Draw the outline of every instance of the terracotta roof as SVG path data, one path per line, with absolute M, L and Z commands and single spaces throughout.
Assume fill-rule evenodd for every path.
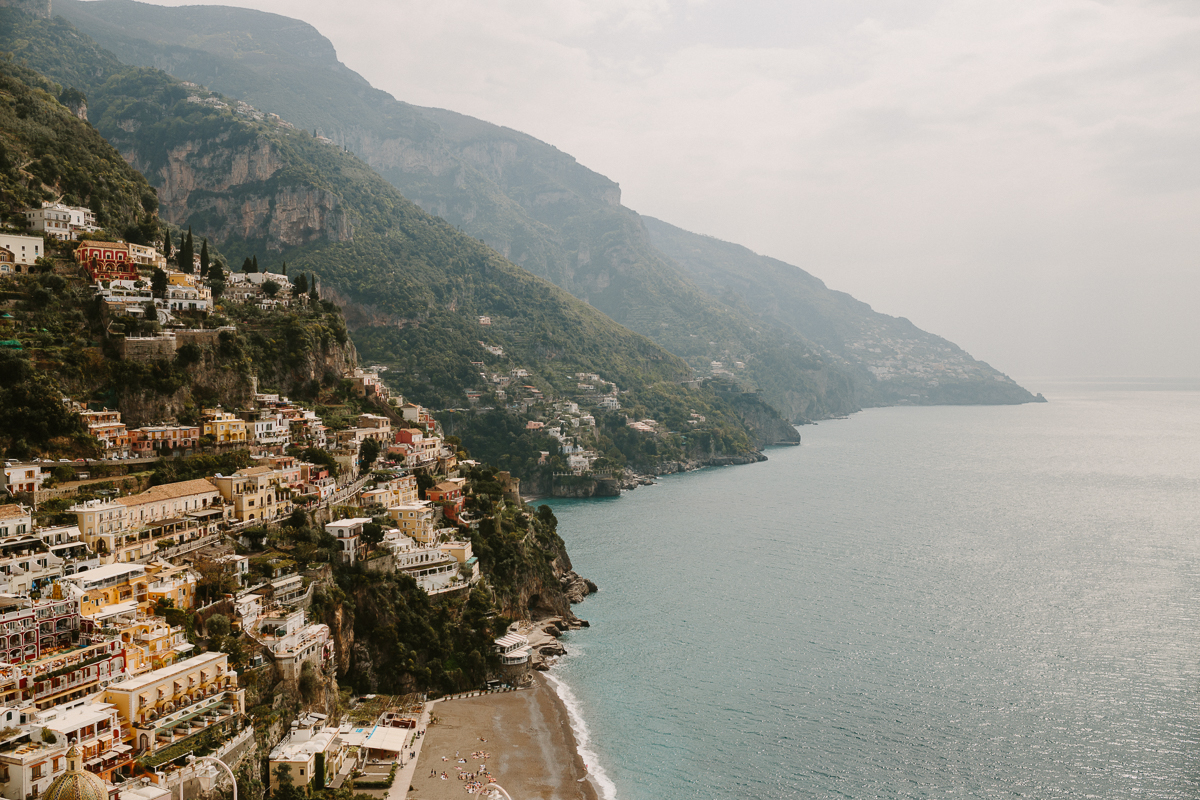
M 237 471 L 236 475 L 248 477 L 267 474 L 273 472 L 275 468 L 268 466 L 259 466 L 261 467 L 245 468 Z
M 216 493 L 216 488 L 207 479 L 195 479 L 191 480 L 152 487 L 137 495 L 118 498 L 116 502 L 128 506 L 140 505 L 144 503 L 161 501 L 199 494 Z
M 28 515 L 30 513 L 17 504 L 6 504 L 4 505 L 0 505 L 0 518 L 9 518 Z

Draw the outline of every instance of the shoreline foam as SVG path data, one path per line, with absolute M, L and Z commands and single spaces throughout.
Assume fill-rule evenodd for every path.
M 616 800 L 616 787 L 599 762 L 597 754 L 590 747 L 591 735 L 582 714 L 581 704 L 565 681 L 551 673 L 545 673 L 544 677 L 552 688 L 556 699 L 570 721 L 571 739 L 580 760 L 587 768 L 588 782 L 592 784 L 602 800 Z

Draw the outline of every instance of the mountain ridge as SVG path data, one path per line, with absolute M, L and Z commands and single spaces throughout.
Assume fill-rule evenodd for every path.
M 93 34 L 140 60 L 277 113 L 354 151 L 409 199 L 495 248 L 512 261 L 557 284 L 619 322 L 651 338 L 685 360 L 701 375 L 727 372 L 797 421 L 843 415 L 861 406 L 907 402 L 1028 402 L 1032 396 L 981 362 L 970 361 L 979 378 L 957 391 L 897 391 L 869 369 L 836 353 L 842 346 L 828 339 L 818 343 L 791 320 L 767 313 L 713 282 L 701 287 L 696 270 L 681 264 L 654 241 L 638 214 L 620 205 L 620 184 L 591 170 L 566 153 L 527 134 L 450 111 L 410 105 L 376 88 L 337 60 L 334 46 L 307 23 L 263 12 L 207 6 L 164 8 L 123 0 L 59 0 L 58 13 L 87 23 Z M 940 352 L 942 339 L 920 344 L 929 353 Z M 868 329 L 893 325 L 880 318 L 869 322 Z M 854 335 L 869 340 L 872 330 L 858 330 Z
M 388 367 L 388 382 L 411 399 L 437 409 L 465 408 L 470 400 L 514 405 L 493 387 L 491 375 L 525 372 L 525 385 L 508 390 L 517 395 L 571 397 L 580 393 L 578 373 L 596 374 L 619 387 L 621 414 L 596 421 L 623 433 L 626 417 L 682 421 L 648 447 L 630 448 L 634 468 L 652 470 L 663 461 L 756 456 L 756 435 L 743 415 L 713 388 L 695 384 L 687 363 L 544 280 L 509 262 L 489 247 L 415 205 L 358 158 L 299 129 L 150 68 L 125 67 L 61 19 L 39 22 L 0 8 L 0 48 L 16 49 L 54 77 L 83 75 L 97 129 L 160 189 L 162 213 L 215 243 L 235 263 L 253 254 L 263 258 L 263 269 L 292 269 L 311 274 L 355 304 L 348 314 L 356 346 L 367 361 Z M 697 426 L 686 423 L 691 412 L 707 421 Z

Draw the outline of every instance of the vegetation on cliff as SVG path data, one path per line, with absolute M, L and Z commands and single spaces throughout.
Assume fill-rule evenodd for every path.
M 221 99 L 185 86 L 163 72 L 133 67 L 123 72 L 107 72 L 103 85 L 90 85 L 91 113 L 100 131 L 159 187 L 166 217 L 219 245 L 235 264 L 244 257 L 258 257 L 264 270 L 283 265 L 317 276 L 321 286 L 348 302 L 352 333 L 366 360 L 388 366 L 387 380 L 409 398 L 433 407 L 464 405 L 464 391 L 478 387 L 481 378 L 470 362 L 485 358 L 484 343 L 501 349 L 500 366 L 528 368 L 539 384 L 558 393 L 575 387 L 574 372 L 595 372 L 614 382 L 651 416 L 673 405 L 722 405 L 718 397 L 678 385 L 692 374 L 688 364 L 549 283 L 515 265 L 484 244 L 421 210 L 355 157 L 302 131 L 236 111 Z M 38 41 L 40 26 L 48 28 L 44 50 L 25 48 L 27 56 L 54 76 L 74 59 L 97 59 L 94 48 L 76 45 L 55 26 L 31 21 L 21 30 L 23 42 Z M 750 450 L 745 429 L 713 439 L 743 455 Z M 740 420 L 730 412 L 728 423 L 741 429 Z M 15 44 L 0 37 L 0 48 Z
M 620 205 L 618 184 L 578 164 L 573 157 L 524 134 L 447 111 L 414 107 L 373 88 L 338 61 L 332 45 L 313 28 L 285 17 L 247 10 L 170 9 L 127 2 L 76 3 L 65 0 L 59 11 L 136 63 L 164 68 L 181 79 L 195 81 L 317 131 L 354 152 L 414 202 L 489 245 L 529 271 L 552 282 L 631 329 L 649 337 L 705 375 L 714 361 L 745 363 L 737 380 L 757 390 L 791 419 L 804 420 L 855 411 L 850 380 L 803 337 L 699 290 L 688 276 L 652 245 L 636 214 Z
M 95 129 L 81 122 L 63 102 L 79 105 L 86 101 L 81 91 L 51 82 L 34 71 L 5 59 L 0 62 L 0 198 L 0 216 L 23 227 L 25 207 L 59 199 L 69 205 L 86 205 L 94 211 L 99 225 L 132 241 L 146 243 L 158 232 L 154 217 L 157 207 L 156 193 L 141 174 L 129 166 Z M 20 12 L 0 8 L 0 26 L 14 16 L 21 17 Z

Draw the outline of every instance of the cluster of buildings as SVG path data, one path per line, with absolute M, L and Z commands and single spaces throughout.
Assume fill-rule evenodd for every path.
M 106 800 L 139 759 L 144 762 L 165 747 L 213 731 L 223 738 L 239 727 L 245 710 L 244 693 L 225 653 L 197 653 L 180 626 L 170 624 L 158 611 L 164 606 L 190 610 L 195 604 L 197 575 L 190 567 L 155 558 L 142 563 L 104 562 L 77 527 L 35 528 L 29 509 L 13 504 L 0 506 L 0 793 L 7 800 L 24 800 L 54 793 L 54 783 L 65 781 L 99 793 L 96 800 Z M 123 514 L 162 514 L 174 491 L 143 500 Z M 93 542 L 100 529 L 122 524 L 88 509 L 81 516 L 91 515 Z M 166 796 L 168 791 L 151 792 L 145 800 Z
M 12 800 L 43 796 L 57 782 L 106 800 L 116 783 L 141 800 L 163 799 L 175 772 L 161 771 L 156 754 L 215 731 L 224 739 L 236 734 L 245 714 L 244 691 L 224 652 L 197 652 L 181 627 L 168 623 L 163 608 L 195 609 L 201 570 L 217 565 L 232 576 L 237 589 L 226 600 L 234 628 L 258 644 L 252 665 L 269 659 L 284 680 L 298 681 L 307 664 L 328 671 L 335 653 L 329 629 L 305 611 L 318 579 L 300 574 L 284 559 L 269 560 L 267 569 L 250 568 L 255 556 L 236 555 L 223 541 L 241 523 L 262 523 L 289 514 L 308 482 L 320 479 L 317 467 L 283 455 L 267 455 L 238 472 L 162 485 L 132 495 L 84 501 L 71 507 L 76 525 L 38 529 L 29 508 L 15 504 L 0 506 L 0 715 L 5 719 L 0 735 L 0 794 Z M 479 565 L 470 545 L 450 523 L 463 520 L 464 480 L 448 473 L 419 501 L 415 474 L 395 465 L 379 473 L 371 485 L 356 485 L 346 502 L 387 513 L 393 524 L 372 530 L 381 514 L 338 519 L 325 525 L 344 564 L 410 575 L 426 592 L 435 593 L 465 589 L 479 579 Z M 314 768 L 336 773 L 349 752 L 346 741 L 318 715 L 300 719 L 271 755 L 273 777 L 279 764 L 288 764 L 301 784 L 312 783 Z M 384 431 L 391 446 L 405 430 L 408 444 L 441 438 L 421 428 L 390 429 L 383 417 L 363 415 L 357 430 Z M 98 437 L 121 441 L 115 412 L 83 412 Z M 205 424 L 234 426 L 235 436 L 252 436 L 256 418 L 206 413 Z M 394 734 L 367 734 L 359 749 L 379 755 L 398 752 Z M 156 788 L 125 780 L 138 768 L 134 762 L 151 766 Z M 20 470 L 7 470 L 14 488 L 29 489 L 35 468 Z M 260 406 L 277 411 L 288 406 L 286 398 L 257 394 Z M 427 413 L 415 406 L 408 412 L 419 426 Z M 188 439 L 204 434 L 188 426 Z
M 260 308 L 266 309 L 289 306 L 292 302 L 295 288 L 286 275 L 272 272 L 246 273 L 234 272 L 227 274 L 223 296 L 233 301 L 251 303 Z
M 80 408 L 78 412 L 90 435 L 98 441 L 105 458 L 111 459 L 134 458 L 157 458 L 177 452 L 192 453 L 199 445 L 201 430 L 199 426 L 181 425 L 153 425 L 129 430 L 122 420 L 120 412 L 106 409 L 92 410 Z

